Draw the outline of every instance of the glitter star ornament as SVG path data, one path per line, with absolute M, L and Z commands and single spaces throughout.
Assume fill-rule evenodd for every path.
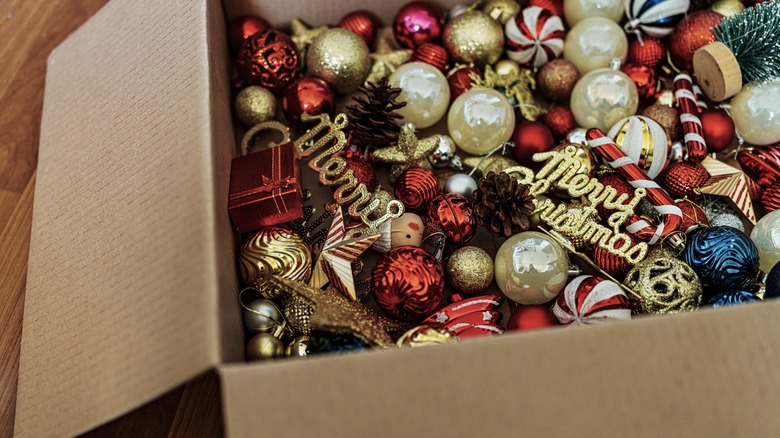
M 422 139 L 418 139 L 414 132 L 414 126 L 410 124 L 406 124 L 401 128 L 396 146 L 379 149 L 373 153 L 375 158 L 380 161 L 392 164 L 390 178 L 391 182 L 394 183 L 400 174 L 407 169 L 411 167 L 422 167 L 429 170 L 433 170 L 428 158 L 438 147 L 440 140 L 440 135 L 435 135 Z
M 381 38 L 377 41 L 376 52 L 370 55 L 372 62 L 371 69 L 366 79 L 366 86 L 370 82 L 378 83 L 384 77 L 389 77 L 401 65 L 409 61 L 412 55 L 413 51 L 409 49 L 394 50 L 386 38 Z
M 328 29 L 326 26 L 322 26 L 314 28 L 311 28 L 301 21 L 297 19 L 293 19 L 291 23 L 291 31 L 292 35 L 291 38 L 293 41 L 300 54 L 300 59 L 305 60 L 306 48 L 310 45 L 313 40 L 323 32 Z
M 734 167 L 715 159 L 707 158 L 700 164 L 709 172 L 710 177 L 698 191 L 703 194 L 722 196 L 730 199 L 739 209 L 751 223 L 756 224 L 756 216 L 753 208 L 751 194 L 758 192 L 758 186 L 738 168 Z
M 342 211 L 339 207 L 335 212 L 334 218 L 328 233 L 327 239 L 318 259 L 309 282 L 310 287 L 321 288 L 329 282 L 348 297 L 353 300 L 357 300 L 351 263 L 355 260 L 381 237 L 379 233 L 366 235 L 354 238 L 347 238 Z

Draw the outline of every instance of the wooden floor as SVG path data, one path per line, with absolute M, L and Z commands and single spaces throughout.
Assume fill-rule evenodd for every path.
M 12 436 L 13 432 L 23 308 L 39 138 L 47 58 L 51 50 L 103 6 L 108 0 L 0 0 L 0 438 Z M 193 401 L 205 393 L 214 395 L 218 389 L 214 376 L 206 376 L 159 399 L 121 420 L 106 425 L 90 434 L 96 436 L 193 436 L 220 435 L 219 406 L 205 414 L 192 407 Z M 210 417 L 209 424 L 204 424 L 203 417 Z

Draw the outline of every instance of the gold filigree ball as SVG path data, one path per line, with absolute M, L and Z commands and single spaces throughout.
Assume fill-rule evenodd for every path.
M 668 250 L 655 250 L 643 261 L 639 263 L 627 273 L 624 284 L 638 295 L 630 294 L 635 313 L 641 313 L 658 314 L 691 311 L 699 307 L 702 297 L 702 286 L 695 272 L 684 262 L 676 258 Z

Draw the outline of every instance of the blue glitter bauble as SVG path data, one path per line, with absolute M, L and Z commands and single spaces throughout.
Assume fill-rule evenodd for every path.
M 749 237 L 742 232 L 732 227 L 716 226 L 697 230 L 688 236 L 688 242 L 682 255 L 683 261 L 689 265 L 700 278 L 704 291 L 705 300 L 719 292 L 749 289 L 758 274 L 758 252 L 756 247 Z
M 765 284 L 765 290 L 764 299 L 775 298 L 780 297 L 780 261 L 774 265 L 774 266 L 770 271 L 767 277 Z
M 758 300 L 757 296 L 750 292 L 738 290 L 734 291 L 724 292 L 715 296 L 709 300 L 708 304 L 715 308 L 750 303 Z

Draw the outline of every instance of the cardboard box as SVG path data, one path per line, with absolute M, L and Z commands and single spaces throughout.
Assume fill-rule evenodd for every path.
M 780 301 L 682 315 L 654 317 L 584 329 L 559 329 L 504 336 L 433 348 L 377 352 L 256 364 L 244 364 L 233 234 L 227 212 L 230 161 L 236 150 L 230 107 L 230 80 L 223 5 L 215 0 L 114 0 L 54 51 L 49 58 L 29 262 L 15 431 L 19 437 L 67 436 L 81 433 L 122 415 L 213 369 L 218 373 L 225 433 L 232 437 L 255 436 L 776 436 L 780 427 L 780 341 Z M 344 13 L 361 8 L 371 9 L 387 23 L 403 1 L 225 0 L 227 17 L 256 12 L 278 26 L 297 16 L 313 25 L 336 22 Z M 204 399 L 199 402 L 212 407 L 220 400 Z

